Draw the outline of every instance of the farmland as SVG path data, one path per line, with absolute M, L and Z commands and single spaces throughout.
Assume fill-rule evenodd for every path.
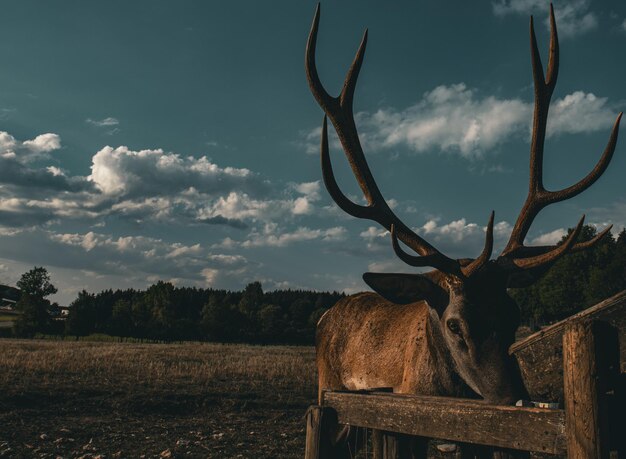
M 0 457 L 96 457 L 100 454 L 106 457 L 189 457 L 302 457 L 304 443 L 303 413 L 316 397 L 314 350 L 308 347 L 228 345 L 195 343 L 177 344 L 148 344 L 45 341 L 41 340 L 0 340 L 0 453 Z

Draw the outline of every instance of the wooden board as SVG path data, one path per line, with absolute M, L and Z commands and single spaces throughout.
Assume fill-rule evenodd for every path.
M 425 437 L 487 445 L 556 454 L 564 454 L 566 449 L 564 427 L 565 415 L 563 410 L 552 410 L 493 405 L 476 400 L 383 393 L 368 393 L 333 391 L 328 391 L 323 394 L 323 406 L 333 408 L 337 413 L 338 421 L 345 424 Z
M 626 290 L 573 316 L 549 326 L 511 346 L 510 351 L 517 359 L 523 378 L 532 400 L 563 403 L 563 361 L 562 342 L 564 331 L 567 325 L 574 322 L 590 320 L 600 320 L 605 321 L 616 327 L 619 331 L 621 371 L 626 371 Z

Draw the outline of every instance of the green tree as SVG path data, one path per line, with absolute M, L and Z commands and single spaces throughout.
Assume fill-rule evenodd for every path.
M 84 290 L 82 290 L 78 295 L 77 299 L 70 304 L 69 314 L 66 320 L 66 333 L 70 335 L 81 336 L 85 336 L 94 332 L 95 316 L 95 295 L 91 294 Z
M 263 292 L 261 282 L 256 281 L 247 285 L 244 290 L 239 305 L 239 309 L 248 319 L 254 320 L 263 303 Z
M 265 342 L 277 342 L 280 338 L 284 327 L 284 323 L 282 319 L 282 313 L 281 308 L 275 305 L 264 305 L 258 313 L 258 322 L 260 330 L 261 339 Z
M 133 328 L 132 306 L 129 300 L 121 298 L 113 304 L 112 309 L 111 328 L 114 335 L 126 337 L 132 336 Z
M 240 311 L 233 306 L 227 303 L 227 298 L 220 298 L 216 295 L 212 295 L 202 310 L 201 319 L 201 327 L 207 339 L 213 341 L 224 341 L 229 342 L 242 340 L 239 330 L 243 317 Z
M 35 267 L 22 275 L 16 285 L 22 292 L 34 297 L 42 299 L 50 295 L 57 293 L 57 289 L 50 281 L 50 276 L 48 272 L 45 268 L 35 266 Z
M 48 331 L 50 324 L 50 316 L 47 310 L 51 303 L 45 297 L 57 292 L 56 288 L 50 281 L 50 275 L 44 267 L 36 267 L 23 274 L 16 285 L 21 291 L 20 298 L 17 303 L 16 306 L 22 313 L 16 322 L 14 327 L 14 331 L 17 336 L 32 336 L 37 332 L 43 332 Z
M 152 332 L 152 336 L 160 338 L 170 338 L 175 327 L 175 322 L 177 318 L 177 310 L 174 298 L 174 285 L 168 282 L 159 281 L 148 289 L 144 295 L 144 300 L 150 309 L 152 322 L 151 324 Z
M 238 305 L 238 311 L 242 316 L 239 322 L 239 331 L 237 334 L 240 340 L 252 342 L 257 341 L 259 333 L 257 319 L 257 315 L 263 305 L 263 290 L 260 282 L 256 281 L 249 284 L 245 287 Z
M 47 310 L 49 302 L 42 298 L 33 296 L 23 292 L 16 306 L 21 312 L 14 325 L 14 332 L 16 336 L 25 337 L 32 337 L 38 332 L 44 332 L 48 329 L 50 322 L 50 317 Z

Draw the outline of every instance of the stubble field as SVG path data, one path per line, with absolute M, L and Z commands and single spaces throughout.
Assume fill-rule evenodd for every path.
M 190 343 L 184 344 L 151 344 L 68 342 L 0 339 L 0 457 L 74 458 L 183 457 L 229 458 L 234 457 L 277 458 L 303 457 L 305 435 L 303 417 L 307 407 L 316 399 L 316 375 L 313 347 L 227 345 Z

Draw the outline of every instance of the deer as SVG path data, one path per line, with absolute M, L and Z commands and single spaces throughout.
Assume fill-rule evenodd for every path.
M 562 243 L 548 246 L 525 246 L 525 239 L 535 217 L 546 206 L 574 197 L 590 187 L 606 170 L 614 154 L 622 112 L 617 116 L 604 151 L 594 168 L 577 183 L 556 191 L 545 189 L 543 178 L 543 155 L 550 101 L 557 81 L 559 62 L 559 45 L 553 6 L 550 6 L 550 40 L 548 64 L 545 77 L 531 15 L 530 22 L 530 49 L 534 87 L 534 108 L 530 147 L 530 173 L 528 194 L 505 247 L 497 258 L 492 259 L 494 240 L 494 211 L 490 216 L 485 232 L 484 248 L 477 258 L 452 259 L 438 250 L 398 218 L 387 203 L 375 181 L 361 146 L 353 112 L 354 93 L 364 58 L 368 35 L 366 29 L 338 97 L 331 96 L 321 83 L 316 66 L 316 45 L 321 9 L 318 3 L 306 46 L 305 71 L 311 92 L 324 113 L 321 135 L 321 164 L 323 181 L 328 192 L 338 207 L 351 216 L 376 222 L 390 233 L 393 252 L 407 265 L 418 268 L 435 268 L 425 273 L 364 273 L 363 280 L 374 292 L 359 293 L 343 298 L 320 318 L 316 332 L 316 356 L 320 404 L 324 390 L 359 390 L 385 387 L 404 394 L 481 398 L 490 404 L 511 404 L 527 395 L 515 361 L 508 351 L 520 321 L 519 309 L 507 290 L 529 286 L 547 272 L 554 263 L 566 254 L 589 249 L 610 233 L 611 225 L 586 242 L 577 241 L 584 222 L 584 215 Z M 367 203 L 362 205 L 352 201 L 342 192 L 334 176 L 329 152 L 328 118 L 332 123 L 349 164 Z M 402 249 L 400 242 L 413 252 Z

